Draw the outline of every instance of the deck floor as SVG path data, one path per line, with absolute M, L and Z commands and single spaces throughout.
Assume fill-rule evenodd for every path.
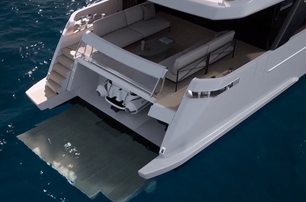
M 138 175 L 137 171 L 157 156 L 156 154 L 146 148 L 142 145 L 135 141 L 129 136 L 116 130 L 105 123 L 94 114 L 85 108 L 78 105 L 75 105 L 67 111 L 40 124 L 35 128 L 17 137 L 26 144 L 29 148 L 71 182 L 72 184 L 89 197 L 94 197 L 101 192 L 107 197 L 113 201 L 124 201 L 133 195 L 146 184 L 146 181 Z

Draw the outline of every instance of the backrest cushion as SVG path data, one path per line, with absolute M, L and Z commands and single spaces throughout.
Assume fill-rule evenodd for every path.
M 124 27 L 127 26 L 126 18 L 124 12 L 122 11 L 113 14 L 101 19 L 96 21 L 94 24 L 94 33 L 95 33 L 100 36 L 102 36 L 119 29 Z
M 144 20 L 148 20 L 154 18 L 156 14 L 155 7 L 153 3 L 147 2 L 148 3 L 141 4 L 141 6 L 143 10 L 143 18 Z
M 200 59 L 200 58 L 204 58 L 207 55 L 208 51 L 208 46 L 205 44 L 204 44 L 182 55 L 176 59 L 174 63 L 174 67 L 170 69 L 169 70 L 174 74 L 176 74 L 178 70 Z
M 224 33 L 212 40 L 208 43 L 209 48 L 208 51 L 209 53 L 214 51 L 228 43 L 233 40 L 235 33 L 235 31 L 229 31 Z
M 126 16 L 126 20 L 128 25 L 135 23 L 142 20 L 143 18 L 143 10 L 141 6 L 137 5 L 137 6 L 132 7 L 125 10 L 124 11 L 124 12 Z

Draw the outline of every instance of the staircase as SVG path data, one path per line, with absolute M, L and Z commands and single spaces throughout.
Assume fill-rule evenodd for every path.
M 62 54 L 57 57 L 55 62 L 50 73 L 48 74 L 46 84 L 46 90 L 51 91 L 56 94 L 59 94 L 65 90 L 67 85 L 68 79 L 72 70 L 74 61 L 75 50 L 77 49 L 77 45 L 75 45 L 68 47 L 64 48 L 61 50 Z

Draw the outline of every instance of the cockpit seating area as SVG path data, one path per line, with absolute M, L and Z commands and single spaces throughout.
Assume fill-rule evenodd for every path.
M 122 48 L 163 30 L 170 27 L 170 22 L 160 17 L 156 16 L 154 4 L 147 2 L 127 9 L 113 14 L 96 21 L 93 26 L 93 32 L 99 36 L 112 43 Z
M 177 89 L 177 83 L 189 76 L 202 69 L 206 68 L 205 72 L 207 75 L 209 64 L 213 63 L 217 61 L 227 55 L 232 53 L 232 57 L 234 54 L 235 46 L 236 42 L 234 38 L 235 32 L 233 31 L 229 31 L 227 32 L 223 32 L 219 34 L 213 39 L 205 43 L 199 42 L 184 50 L 176 54 L 171 56 L 160 62 L 160 64 L 168 68 L 167 78 L 172 81 L 176 83 L 176 91 Z
M 82 39 L 85 47 L 80 46 L 77 52 L 85 55 L 90 59 L 89 62 L 94 62 L 100 66 L 108 66 L 102 70 L 110 70 L 116 72 L 111 75 L 123 75 L 124 80 L 147 91 L 143 96 L 141 91 L 132 91 L 142 97 L 149 100 L 174 109 L 177 109 L 186 89 L 192 78 L 215 78 L 223 76 L 242 66 L 262 53 L 262 50 L 235 39 L 235 31 L 230 30 L 226 31 L 217 32 L 183 18 L 172 13 L 167 13 L 150 2 L 146 2 L 115 13 L 98 20 L 93 23 L 93 32 Z M 139 76 L 137 72 L 147 75 L 149 71 L 154 70 L 148 66 L 160 69 L 167 68 L 166 77 L 160 76 L 151 83 L 148 89 L 148 81 L 147 76 Z M 172 42 L 165 50 L 158 53 L 154 49 L 155 42 L 160 42 L 163 38 Z M 122 61 L 115 65 L 113 64 L 113 60 Z M 127 66 L 122 64 L 133 61 L 135 61 Z M 112 51 L 106 50 L 106 47 L 112 47 Z M 127 72 L 131 73 L 131 76 L 126 76 Z M 143 41 L 146 47 L 142 49 Z M 148 54 L 142 54 L 149 52 L 153 54 Z M 128 62 L 126 57 L 130 58 Z M 85 48 L 82 52 L 81 48 Z

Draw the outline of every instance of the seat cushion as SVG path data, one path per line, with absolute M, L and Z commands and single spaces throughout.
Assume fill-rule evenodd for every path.
M 176 81 L 176 79 L 180 81 L 198 71 L 202 69 L 206 66 L 206 57 L 208 53 L 211 53 L 209 63 L 217 62 L 216 61 L 232 52 L 234 48 L 232 44 L 228 43 L 233 40 L 235 32 L 231 31 L 229 32 L 224 32 L 220 35 L 219 35 L 214 39 L 208 42 L 204 41 L 198 43 L 181 52 L 178 53 L 158 63 L 165 66 L 169 69 L 166 76 L 169 80 Z M 177 71 L 184 68 L 184 71 L 180 71 L 180 73 L 177 78 Z
M 231 52 L 232 54 L 232 52 L 234 48 L 233 44 L 228 44 L 226 45 L 225 45 L 218 49 L 210 53 L 210 57 L 209 64 L 211 64 L 217 61 L 225 56 L 229 55 Z
M 230 32 L 226 32 L 220 35 L 212 40 L 208 43 L 209 47 L 209 48 L 208 52 L 212 52 L 223 46 L 227 43 L 231 42 L 233 40 L 235 33 L 234 31 L 228 31 Z
M 199 55 L 204 55 L 202 54 L 207 52 L 207 46 L 206 44 L 207 40 L 202 40 L 188 48 L 160 62 L 159 64 L 166 66 L 168 69 L 167 76 L 166 74 L 167 79 L 171 80 L 175 82 L 176 80 L 181 81 L 181 80 L 186 78 L 196 72 L 200 70 L 206 66 L 206 61 L 205 59 L 200 57 Z M 177 71 L 182 68 L 183 66 L 185 71 L 181 71 L 177 79 Z
M 131 25 L 130 24 L 130 28 L 140 33 L 145 37 L 149 36 L 160 31 L 169 27 L 170 27 L 170 22 L 158 17 L 157 18 L 153 18 L 155 19 L 141 21 Z
M 168 70 L 175 74 L 176 72 L 186 66 L 199 60 L 203 60 L 206 61 L 205 58 L 206 56 L 207 58 L 208 50 L 208 45 L 206 44 L 203 45 L 198 47 L 182 55 L 176 59 L 172 68 Z
M 94 23 L 94 33 L 100 36 L 103 36 L 114 31 L 122 28 L 126 26 L 127 26 L 126 18 L 124 12 L 118 12 L 113 14 L 99 20 Z
M 124 11 L 126 18 L 127 24 L 129 25 L 137 22 L 143 20 L 143 11 L 141 7 L 142 6 L 136 6 L 129 8 L 125 10 Z
M 194 49 L 208 42 L 206 41 L 208 40 L 202 40 L 200 41 L 195 44 L 194 44 L 186 49 L 171 56 L 167 58 L 160 62 L 158 63 L 169 68 L 173 66 L 175 61 L 176 61 L 177 58 Z
M 143 37 L 141 34 L 131 29 L 127 28 L 123 28 L 110 33 L 102 37 L 106 40 L 120 47 L 124 47 L 133 43 L 137 41 L 142 39 Z

